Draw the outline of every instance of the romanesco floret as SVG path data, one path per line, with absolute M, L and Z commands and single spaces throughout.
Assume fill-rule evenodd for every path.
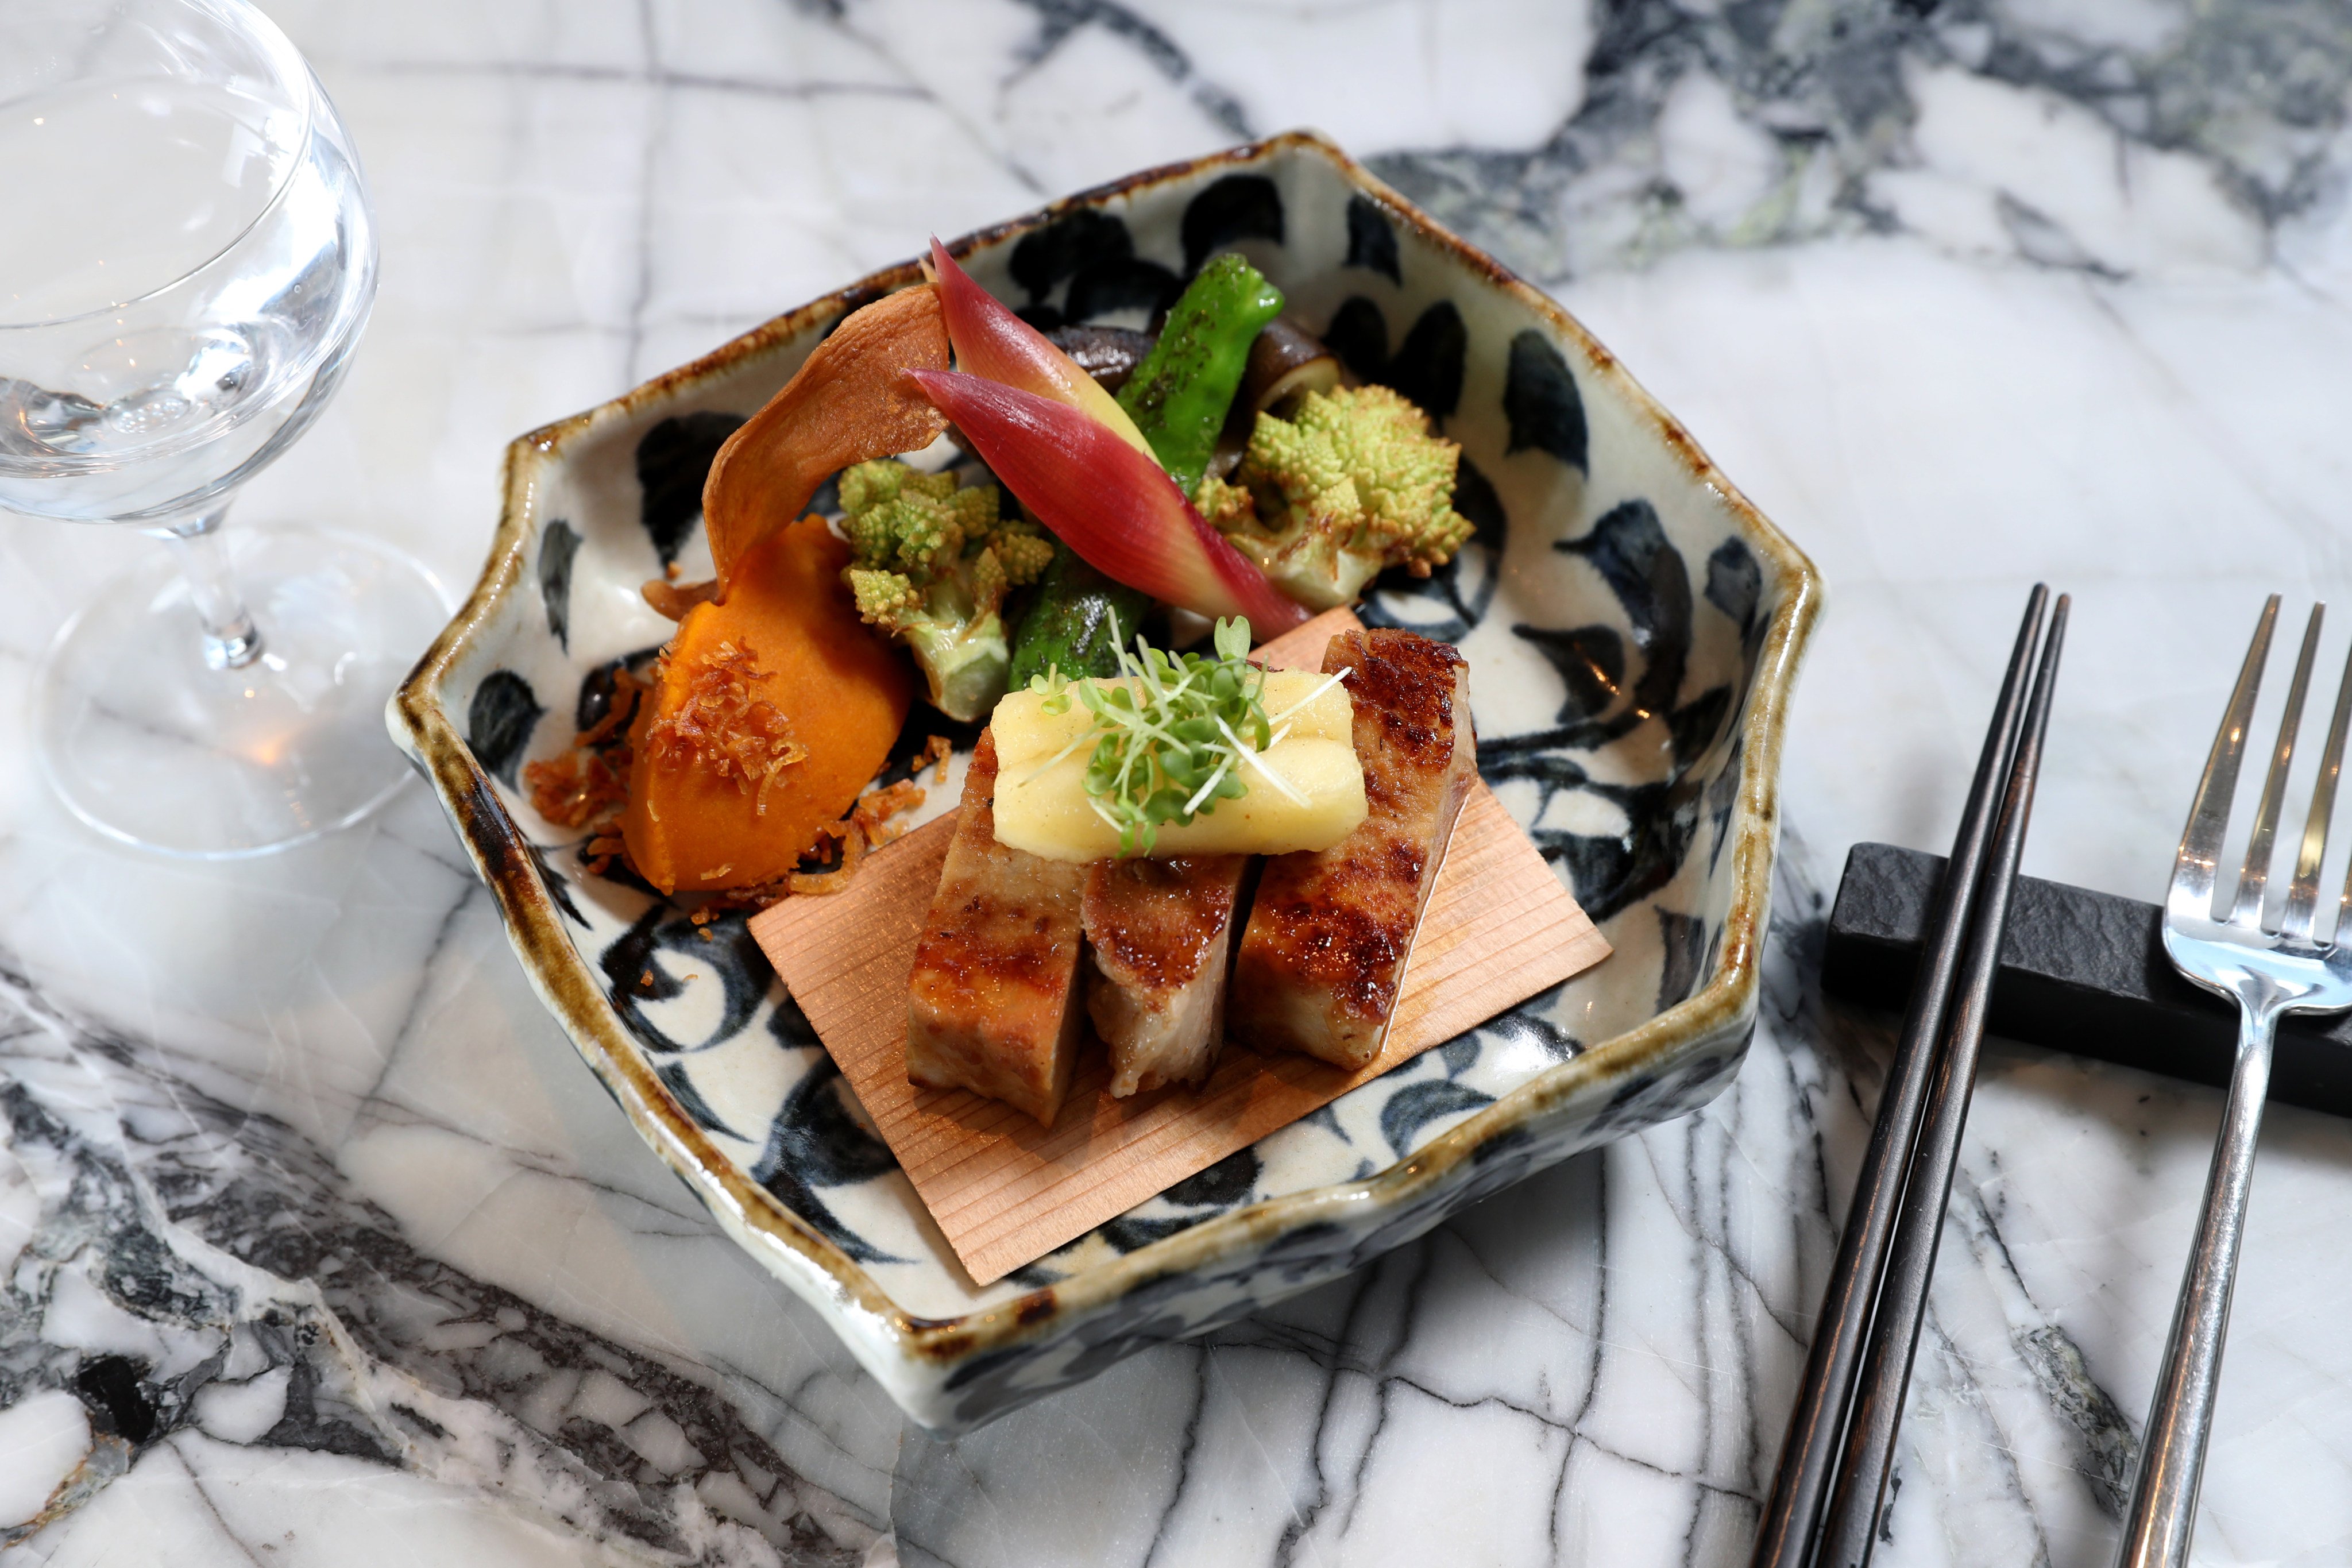
M 1261 413 L 1234 483 L 1205 479 L 1195 498 L 1201 513 L 1260 565 L 1281 591 L 1305 605 L 1319 610 L 1350 603 L 1383 567 L 1399 564 L 1422 576 L 1451 559 L 1473 528 L 1451 505 L 1459 456 L 1459 446 L 1432 433 L 1420 407 L 1388 387 L 1370 385 L 1307 395 L 1289 419 Z
M 953 473 L 927 474 L 887 458 L 856 465 L 842 473 L 839 487 L 853 563 L 844 573 L 863 619 L 905 640 L 927 679 L 932 702 L 951 718 L 970 721 L 985 717 L 1006 690 L 1010 655 L 1001 608 L 1009 589 L 1034 582 L 1052 556 L 1051 543 L 1033 521 L 1002 515 L 998 489 L 992 485 L 960 486 Z

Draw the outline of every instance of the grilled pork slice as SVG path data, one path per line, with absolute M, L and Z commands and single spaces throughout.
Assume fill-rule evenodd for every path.
M 1248 857 L 1223 855 L 1163 859 L 1101 859 L 1087 868 L 1082 921 L 1094 953 L 1087 1005 L 1097 1031 L 1109 1047 L 1114 1098 L 1174 1082 L 1198 1083 L 1208 1076 L 1223 1040 L 1223 1004 L 1233 918 Z
M 1233 1036 L 1258 1049 L 1299 1051 L 1348 1068 L 1360 1068 L 1377 1054 L 1385 1037 L 1414 935 L 1463 802 L 1475 776 L 1475 740 L 1468 701 L 1467 666 L 1454 649 L 1407 631 L 1379 629 L 1338 634 L 1326 647 L 1324 672 L 1349 670 L 1355 747 L 1363 767 L 1369 814 L 1347 838 L 1330 849 L 1269 858 L 1236 956 L 1228 1013 Z
M 924 1087 L 961 1088 L 1015 1107 L 1050 1127 L 1069 1088 L 1084 1022 L 1074 987 L 1082 944 L 1080 909 L 1087 868 L 1045 860 L 995 841 L 992 804 L 998 773 L 993 736 L 983 731 L 967 773 L 959 820 L 916 953 L 910 981 L 907 1068 L 909 1081 Z

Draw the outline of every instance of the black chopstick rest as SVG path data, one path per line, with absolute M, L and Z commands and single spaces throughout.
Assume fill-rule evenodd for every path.
M 2183 979 L 2162 953 L 2159 905 L 2021 876 L 1990 1007 L 1989 1032 L 2013 1040 L 2221 1088 L 2229 1084 L 2238 1029 L 2236 1009 Z M 1822 965 L 1823 987 L 1832 994 L 1866 1005 L 1901 1007 L 1910 992 L 1932 898 L 1942 874 L 1943 857 L 1873 842 L 1853 846 L 1830 916 Z M 2281 1026 L 2267 1099 L 2352 1118 L 2352 1016 L 2290 1017 Z

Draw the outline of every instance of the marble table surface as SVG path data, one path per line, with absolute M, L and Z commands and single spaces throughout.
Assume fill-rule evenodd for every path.
M 1576 310 L 1824 569 L 1831 599 L 1795 707 L 1764 1023 L 1738 1080 L 1702 1112 L 1567 1163 L 1348 1278 L 1202 1342 L 1166 1345 L 951 1446 L 911 1428 L 807 1310 L 727 1242 L 635 1138 L 531 995 L 449 831 L 421 787 L 331 842 L 258 862 L 201 868 L 119 853 L 71 823 L 26 755 L 31 662 L 64 617 L 145 542 L 16 519 L 0 533 L 0 1564 L 1281 1564 L 1743 1563 L 1891 1039 L 1890 1021 L 1822 995 L 1817 951 L 1847 845 L 1945 842 L 2025 587 L 2040 576 L 2078 595 L 2029 871 L 2151 898 L 2262 594 L 2340 598 L 2352 583 L 2351 16 L 2338 0 L 423 0 L 396 6 L 278 0 L 363 149 L 385 241 L 382 302 L 338 404 L 240 503 L 247 524 L 314 521 L 380 535 L 467 584 L 489 535 L 501 446 L 867 268 L 1103 176 L 1299 123 L 1326 130 Z M 2105 1564 L 2220 1109 L 2209 1089 L 1997 1043 L 1984 1066 L 1908 1412 L 1884 1564 Z M 2352 1125 L 2279 1108 L 2266 1126 L 2197 1553 L 2213 1565 L 2352 1563 Z

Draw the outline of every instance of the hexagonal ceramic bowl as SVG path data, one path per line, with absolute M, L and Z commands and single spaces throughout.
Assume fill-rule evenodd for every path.
M 436 788 L 540 994 L 639 1131 L 740 1243 L 821 1312 L 911 1415 L 950 1433 L 1090 1375 L 1148 1342 L 1200 1332 L 1349 1269 L 1555 1161 L 1702 1104 L 1735 1073 L 1752 1032 L 1774 845 L 1776 774 L 1786 701 L 1821 593 L 1811 564 L 1719 475 L 1693 441 L 1570 316 L 1314 136 L 1296 134 L 1118 181 L 953 246 L 976 278 L 1035 320 L 1139 323 L 1217 249 L 1245 253 L 1364 377 L 1395 384 L 1435 415 L 1465 451 L 1458 502 L 1479 530 L 1454 564 L 1428 580 L 1383 579 L 1363 615 L 1455 642 L 1470 658 L 1482 771 L 1616 946 L 1587 974 L 1400 1068 L 988 1289 L 969 1281 L 736 915 L 701 929 L 643 885 L 587 873 L 575 837 L 537 817 L 516 782 L 526 760 L 556 753 L 599 711 L 615 663 L 646 658 L 670 632 L 636 592 L 669 561 L 707 575 L 697 503 L 717 443 L 781 385 L 844 312 L 918 277 L 908 262 L 800 308 L 614 401 L 518 439 L 509 450 L 504 511 L 479 584 L 392 703 L 394 736 Z M 897 768 L 930 732 L 919 703 Z

